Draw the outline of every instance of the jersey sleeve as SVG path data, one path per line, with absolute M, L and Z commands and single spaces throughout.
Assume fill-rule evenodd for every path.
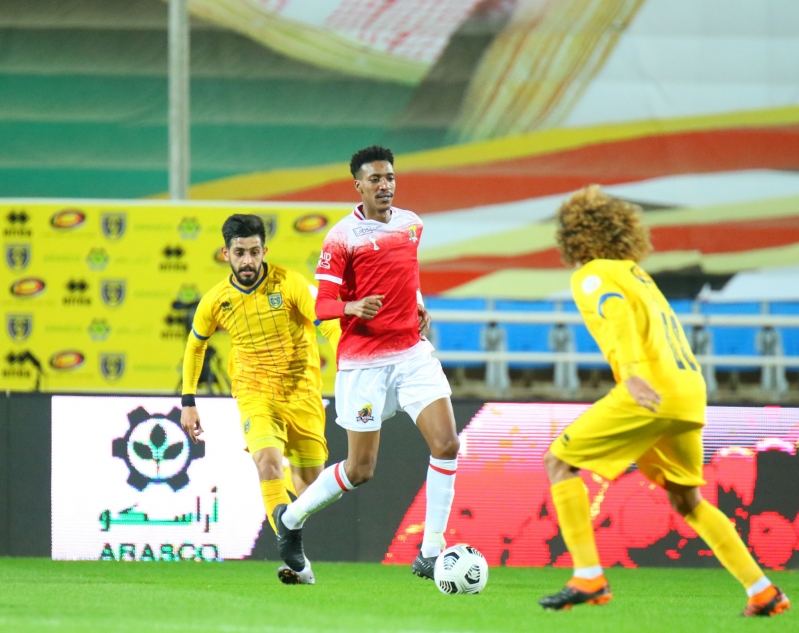
M 335 227 L 325 238 L 317 266 L 315 277 L 318 280 L 329 281 L 341 285 L 343 281 L 345 271 L 349 258 L 349 253 L 346 234 L 341 230 Z
M 201 301 L 194 316 L 192 330 L 189 334 L 184 355 L 182 377 L 182 394 L 196 394 L 197 386 L 201 372 L 208 340 L 217 327 L 217 322 L 213 312 L 213 298 L 210 293 L 205 295 Z
M 572 280 L 572 292 L 579 311 L 585 318 L 598 316 L 601 320 L 602 326 L 600 333 L 600 347 L 608 353 L 615 355 L 621 374 L 621 378 L 625 379 L 637 373 L 637 364 L 642 361 L 642 346 L 637 331 L 632 305 L 623 287 L 614 280 L 612 274 L 599 263 L 592 262 L 576 273 Z
M 341 336 L 341 329 L 338 319 L 321 321 L 316 318 L 315 309 L 315 304 L 318 291 L 316 287 L 308 283 L 299 273 L 292 275 L 292 289 L 295 303 L 299 311 L 305 319 L 313 323 L 318 327 L 335 351 Z

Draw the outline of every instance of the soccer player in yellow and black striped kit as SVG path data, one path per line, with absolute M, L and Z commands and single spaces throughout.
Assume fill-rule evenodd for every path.
M 194 442 L 202 431 L 195 396 L 208 339 L 219 328 L 228 330 L 232 341 L 229 369 L 246 445 L 257 467 L 266 514 L 273 528 L 273 511 L 277 505 L 291 503 L 284 478 L 283 460 L 284 454 L 290 463 L 294 488 L 299 495 L 321 474 L 328 455 L 325 437 L 325 414 L 321 396 L 320 360 L 315 331 L 315 289 L 299 273 L 264 261 L 266 250 L 264 224 L 257 215 L 234 214 L 221 227 L 225 243 L 223 253 L 233 272 L 203 296 L 196 311 L 184 355 L 181 423 Z M 278 571 L 279 580 L 287 584 L 313 584 L 313 575 L 307 558 L 304 569 L 293 569 L 284 565 Z M 320 330 L 335 348 L 341 335 L 338 320 L 321 322 Z
M 612 369 L 617 385 L 557 437 L 543 457 L 561 532 L 574 564 L 574 575 L 561 592 L 538 600 L 546 609 L 567 609 L 579 603 L 605 604 L 612 596 L 600 563 L 591 522 L 588 492 L 577 472 L 584 468 L 613 481 L 634 461 L 645 476 L 666 490 L 670 503 L 710 547 L 727 570 L 744 586 L 749 597 L 743 616 L 773 615 L 789 609 L 789 599 L 768 580 L 745 546 L 728 517 L 701 497 L 699 487 L 704 485 L 702 431 L 705 421 L 706 391 L 703 377 L 674 312 L 649 275 L 637 265 L 651 250 L 648 231 L 642 223 L 640 207 L 608 196 L 595 185 L 577 192 L 559 208 L 557 240 L 565 264 L 579 266 L 571 278 L 571 289 L 578 309 Z

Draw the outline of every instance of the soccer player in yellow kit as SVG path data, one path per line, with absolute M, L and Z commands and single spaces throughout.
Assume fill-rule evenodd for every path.
M 573 194 L 559 209 L 557 240 L 565 264 L 579 266 L 571 278 L 571 288 L 577 307 L 613 371 L 617 386 L 559 434 L 543 458 L 562 535 L 574 562 L 574 574 L 562 591 L 538 601 L 546 609 L 567 609 L 577 604 L 605 604 L 612 596 L 601 566 L 593 534 L 587 489 L 577 472 L 584 468 L 612 481 L 635 462 L 643 475 L 666 490 L 671 505 L 706 542 L 723 565 L 745 588 L 749 597 L 743 616 L 774 615 L 790 608 L 788 598 L 766 578 L 724 513 L 703 499 L 698 488 L 704 485 L 702 431 L 705 421 L 706 393 L 703 377 L 674 312 L 649 275 L 637 265 L 651 250 L 648 229 L 642 225 L 640 207 L 609 196 L 594 185 Z
M 325 414 L 321 396 L 320 358 L 315 335 L 315 289 L 297 272 L 265 262 L 265 232 L 262 220 L 256 215 L 234 214 L 226 220 L 222 228 L 225 245 L 223 252 L 233 272 L 203 296 L 196 311 L 184 355 L 181 424 L 195 443 L 202 432 L 195 396 L 208 338 L 219 328 L 227 329 L 232 340 L 229 368 L 232 384 L 232 394 L 237 400 L 246 445 L 257 467 L 266 514 L 273 528 L 273 511 L 277 505 L 290 503 L 284 479 L 283 456 L 287 457 L 291 466 L 293 485 L 299 496 L 321 473 L 328 456 L 325 435 Z M 314 584 L 313 574 L 306 558 L 304 570 L 294 570 L 284 565 L 278 571 L 279 580 L 287 584 Z M 323 322 L 319 328 L 335 348 L 342 333 L 336 320 Z

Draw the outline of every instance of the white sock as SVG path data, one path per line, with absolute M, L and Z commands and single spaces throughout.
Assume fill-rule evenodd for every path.
M 599 565 L 589 567 L 581 568 L 575 568 L 573 572 L 573 577 L 581 578 L 586 579 L 592 579 L 602 575 L 603 571 L 602 567 Z
M 770 580 L 764 575 L 762 578 L 746 589 L 747 595 L 750 598 L 759 593 L 767 588 L 772 584 Z
M 423 557 L 430 557 L 439 555 L 445 542 L 444 536 L 454 496 L 455 475 L 457 468 L 457 458 L 452 460 L 444 460 L 431 457 L 428 469 L 426 484 L 426 505 L 425 526 L 421 553 Z
M 311 515 L 341 497 L 344 492 L 355 489 L 347 477 L 343 466 L 344 462 L 339 462 L 325 469 L 320 475 L 304 492 L 297 500 L 290 504 L 282 516 L 283 524 L 290 529 L 297 529 L 302 527 L 306 519 Z

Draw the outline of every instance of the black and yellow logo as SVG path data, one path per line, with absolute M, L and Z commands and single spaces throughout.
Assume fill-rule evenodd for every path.
M 100 296 L 104 304 L 110 307 L 118 307 L 123 303 L 126 297 L 126 280 L 107 279 L 101 281 L 100 288 Z
M 125 354 L 119 353 L 101 353 L 99 356 L 99 371 L 104 378 L 109 381 L 115 381 L 121 378 L 124 374 L 126 365 L 125 360 Z
M 8 268 L 14 271 L 22 271 L 29 265 L 31 256 L 31 248 L 30 244 L 7 244 L 5 248 L 5 260 Z
M 126 212 L 106 212 L 101 215 L 101 230 L 104 236 L 109 239 L 114 240 L 122 238 L 126 230 Z
M 33 316 L 30 314 L 8 314 L 6 317 L 6 330 L 8 335 L 13 341 L 18 342 L 26 340 L 30 335 L 32 331 L 33 321 Z

